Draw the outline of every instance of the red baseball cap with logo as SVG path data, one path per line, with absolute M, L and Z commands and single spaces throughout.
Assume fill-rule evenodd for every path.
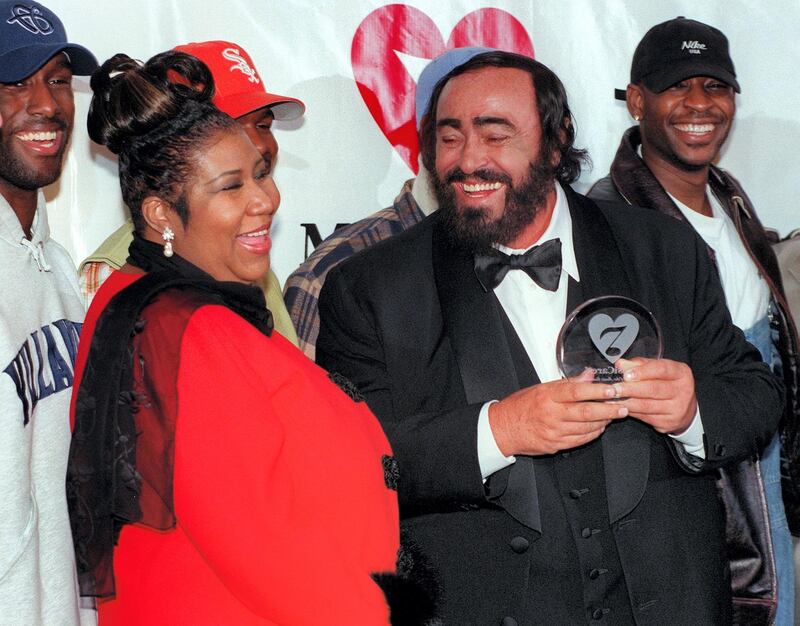
M 297 99 L 268 92 L 248 53 L 239 45 L 225 41 L 208 41 L 190 43 L 173 48 L 202 60 L 209 68 L 214 78 L 216 90 L 212 101 L 215 106 L 232 117 L 237 118 L 268 106 L 276 120 L 291 120 L 300 117 L 305 112 L 305 105 Z

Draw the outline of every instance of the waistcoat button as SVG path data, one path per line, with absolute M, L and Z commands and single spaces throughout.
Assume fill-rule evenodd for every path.
M 530 544 L 528 540 L 524 537 L 520 536 L 513 537 L 510 542 L 510 546 L 513 551 L 518 554 L 524 554 L 528 549 Z

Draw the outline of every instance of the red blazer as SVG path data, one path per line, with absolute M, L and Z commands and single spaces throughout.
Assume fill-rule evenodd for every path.
M 176 529 L 162 533 L 143 526 L 124 526 L 114 556 L 116 598 L 99 604 L 100 624 L 284 624 L 294 626 L 309 624 L 388 624 L 388 609 L 381 591 L 369 574 L 394 570 L 399 539 L 396 494 L 385 485 L 382 457 L 392 452 L 380 426 L 363 402 L 353 402 L 317 367 L 277 332 L 266 338 L 244 320 L 223 306 L 205 305 L 193 312 L 180 340 L 173 485 Z M 149 322 L 138 347 L 146 362 L 158 367 L 157 353 L 170 343 L 163 326 L 152 322 L 181 304 L 181 294 L 167 291 L 145 310 Z M 95 322 L 110 298 L 138 277 L 115 272 L 98 293 L 87 316 L 78 357 L 75 390 L 79 385 Z

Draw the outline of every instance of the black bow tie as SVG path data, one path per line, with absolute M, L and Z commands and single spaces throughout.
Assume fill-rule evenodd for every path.
M 522 255 L 508 255 L 495 249 L 487 254 L 476 254 L 474 265 L 475 274 L 483 287 L 486 291 L 491 290 L 500 284 L 510 269 L 522 269 L 538 285 L 544 289 L 555 292 L 558 287 L 561 271 L 561 240 L 556 238 L 534 247 Z

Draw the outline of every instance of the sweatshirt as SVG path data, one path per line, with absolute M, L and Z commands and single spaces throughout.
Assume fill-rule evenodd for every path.
M 25 237 L 19 220 L 6 200 L 0 195 L 0 394 L 0 589 L 0 626 L 56 625 L 63 626 L 92 623 L 95 618 L 93 610 L 80 611 L 74 565 L 74 554 L 66 503 L 65 478 L 70 439 L 69 406 L 77 345 L 84 314 L 74 266 L 67 252 L 50 238 L 44 197 L 40 190 L 30 241 Z

